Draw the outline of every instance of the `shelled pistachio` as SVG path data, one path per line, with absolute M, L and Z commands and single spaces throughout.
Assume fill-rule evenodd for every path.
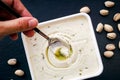
M 96 30 L 96 31 L 100 33 L 101 31 L 102 33 L 103 28 L 104 28 L 102 23 L 98 23 Z
M 115 48 L 115 44 L 107 44 L 105 48 L 107 49 L 105 50 L 115 50 L 116 46 Z
M 116 33 L 112 32 L 113 33 L 107 33 L 107 38 L 110 39 L 115 39 L 117 37 Z
M 102 10 L 101 8 L 100 13 L 102 16 L 107 16 L 109 14 L 109 10 L 103 9 Z
M 104 54 L 105 57 L 110 58 L 114 55 L 114 52 L 112 51 L 105 51 Z
M 15 58 L 12 58 L 7 61 L 8 65 L 16 65 L 17 61 Z
M 115 2 L 111 1 L 105 1 L 104 4 L 105 6 L 111 8 L 109 7 L 113 7 L 115 4 Z
M 90 13 L 90 8 L 87 6 L 83 7 L 79 10 L 81 11 L 79 12 Z
M 108 24 L 104 24 L 104 30 L 107 32 L 113 32 L 113 30 L 114 30 L 112 26 Z
M 120 19 L 120 13 L 116 13 L 113 18 L 114 21 L 119 21 Z
M 15 71 L 15 75 L 20 76 L 20 77 L 24 75 L 24 71 L 20 69 L 19 69 Z

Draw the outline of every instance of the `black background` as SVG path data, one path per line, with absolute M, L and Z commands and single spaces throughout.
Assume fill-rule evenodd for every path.
M 95 31 L 96 27 L 99 22 L 101 22 L 104 24 L 106 23 L 112 25 L 114 29 L 114 30 L 117 34 L 117 38 L 114 40 L 110 40 L 106 38 L 106 32 L 104 31 L 101 33 L 100 34 L 95 32 L 97 40 L 101 55 L 103 63 L 104 68 L 103 72 L 100 76 L 93 78 L 87 80 L 120 80 L 120 51 L 118 47 L 118 43 L 120 38 L 120 33 L 117 28 L 117 24 L 120 23 L 118 20 L 118 22 L 114 22 L 113 19 L 112 19 L 115 13 L 120 12 L 120 0 L 114 0 L 115 4 L 116 3 L 114 7 L 112 8 L 106 8 L 104 5 L 105 0 L 22 0 L 23 3 L 32 14 L 35 17 L 41 22 L 57 18 L 73 14 L 78 13 L 79 13 L 80 8 L 84 6 L 89 6 L 91 10 L 91 13 L 89 14 L 92 20 L 93 26 Z M 19 39 L 15 41 L 10 40 L 8 36 L 0 40 L 0 80 L 11 80 L 9 79 L 18 80 L 31 80 L 31 78 L 29 70 L 28 65 L 25 54 L 24 48 L 22 42 L 20 32 L 19 34 Z M 116 48 L 114 52 L 115 53 L 113 57 L 109 59 L 108 59 L 103 56 L 103 52 L 105 51 L 105 45 L 109 43 L 114 43 L 116 46 Z M 7 64 L 7 60 L 10 58 L 15 58 L 18 60 L 18 64 L 15 66 L 10 66 Z M 22 69 L 25 71 L 25 75 L 22 77 L 16 77 L 18 76 L 14 75 L 14 71 L 17 69 Z M 99 14 L 99 10 L 101 9 L 107 9 L 111 12 L 110 13 L 108 16 L 104 17 Z M 92 61 L 91 64 L 92 66 Z

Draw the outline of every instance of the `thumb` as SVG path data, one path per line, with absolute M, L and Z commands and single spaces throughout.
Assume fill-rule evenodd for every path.
M 25 31 L 30 30 L 36 27 L 38 23 L 37 19 L 36 19 L 32 17 L 22 17 L 17 19 L 6 21 L 0 21 L 0 30 L 1 28 L 0 33 L 0 37 L 1 37 L 11 34 L 19 32 L 21 32 Z

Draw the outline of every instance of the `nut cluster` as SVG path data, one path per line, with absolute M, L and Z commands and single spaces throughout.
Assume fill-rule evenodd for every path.
M 108 24 L 104 24 L 100 22 L 101 23 L 98 23 L 96 28 L 96 32 L 101 33 L 103 30 L 106 31 L 107 35 L 106 33 L 106 38 L 110 40 L 115 40 L 117 36 L 117 35 L 114 30 L 114 27 L 112 25 Z M 105 16 L 109 15 L 110 11 L 108 9 L 115 6 L 115 2 L 111 1 L 106 1 L 105 0 L 104 5 L 107 9 L 101 9 L 99 12 L 101 16 Z M 104 56 L 108 58 L 112 57 L 114 54 L 114 52 L 113 52 L 115 49 L 116 48 L 114 44 L 113 43 L 110 43 L 106 44 L 106 48 L 105 46 L 106 50 L 104 53 Z M 81 11 L 79 12 L 90 13 L 90 8 L 87 6 L 83 7 L 79 10 Z M 120 19 L 120 13 L 116 13 L 113 17 L 114 22 L 115 21 L 119 21 Z M 118 29 L 120 32 L 120 24 L 118 24 Z M 118 46 L 119 46 L 120 49 L 120 41 Z
M 18 59 L 12 58 L 7 61 L 8 65 L 13 66 L 15 66 L 17 64 L 17 60 Z M 22 69 L 18 69 L 14 72 L 15 74 L 16 75 L 20 77 L 20 76 L 24 76 L 24 71 Z
M 96 28 L 96 32 L 101 33 L 103 30 L 107 32 L 107 33 L 106 37 L 111 40 L 112 40 L 116 39 L 117 35 L 114 31 L 114 27 L 109 24 L 105 24 L 99 23 L 98 24 Z M 105 47 L 106 51 L 104 52 L 104 56 L 108 58 L 110 58 L 114 55 L 114 51 L 116 48 L 115 44 L 111 43 L 108 43 L 108 45 L 107 43 Z M 111 1 L 105 1 L 104 3 L 105 7 L 110 8 L 114 6 L 115 6 L 115 2 Z M 109 10 L 105 9 L 101 9 L 100 11 L 100 15 L 105 16 L 109 15 Z M 116 22 L 120 20 L 120 13 L 117 13 L 113 16 L 113 20 Z M 118 22 L 117 28 L 118 26 L 118 31 L 120 31 L 120 25 Z M 120 40 L 118 44 L 119 50 L 120 48 Z
M 111 8 L 111 7 L 115 6 L 115 2 L 111 1 L 105 1 L 104 4 L 107 8 Z M 110 15 L 109 14 L 109 10 L 105 9 L 101 9 L 100 12 L 101 15 L 104 16 Z
M 96 32 L 100 33 L 101 32 L 104 30 L 109 33 L 107 33 L 107 38 L 110 39 L 114 39 L 118 36 L 117 35 L 114 31 L 113 27 L 112 26 L 108 24 L 104 24 L 104 26 L 102 23 L 98 23 L 97 27 L 96 28 Z

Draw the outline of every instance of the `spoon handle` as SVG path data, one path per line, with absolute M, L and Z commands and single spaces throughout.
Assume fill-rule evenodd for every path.
M 4 3 L 0 0 L 0 6 L 8 11 L 16 17 L 18 17 L 16 18 L 23 17 L 21 16 L 17 13 L 11 8 Z M 49 37 L 37 28 L 34 28 L 34 31 L 38 33 L 42 36 L 48 40 L 49 40 Z
M 50 40 L 50 38 L 45 34 L 37 28 L 34 28 L 34 32 L 35 31 L 41 35 L 43 37 L 48 40 Z

